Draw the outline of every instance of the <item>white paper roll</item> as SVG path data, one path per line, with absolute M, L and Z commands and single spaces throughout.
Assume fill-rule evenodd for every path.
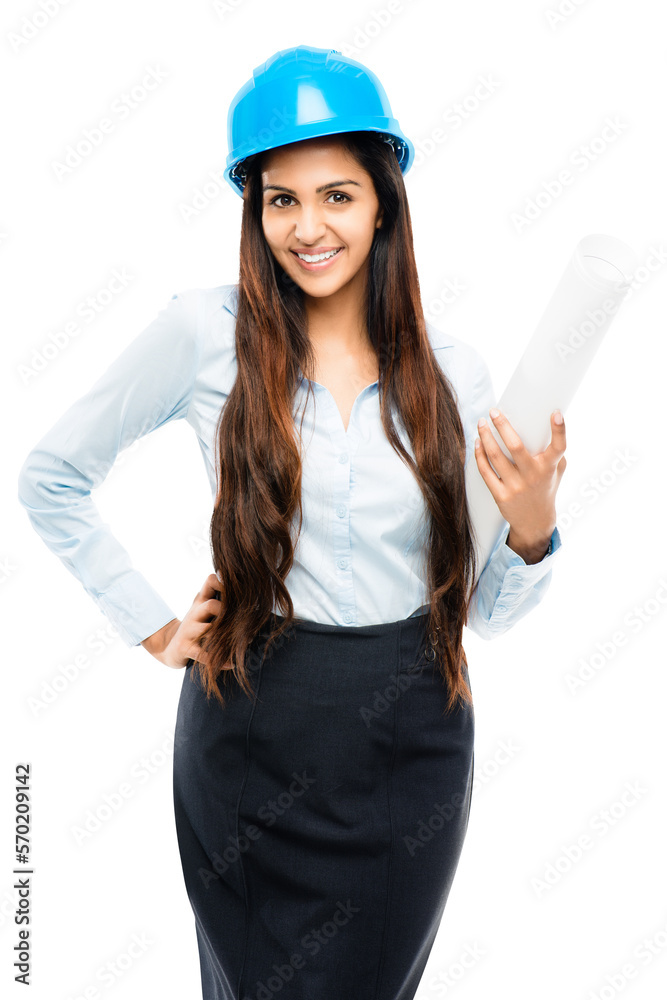
M 555 408 L 565 412 L 605 334 L 627 293 L 638 262 L 632 250 L 622 241 L 606 235 L 594 234 L 585 237 L 579 242 L 513 375 L 496 406 L 507 417 L 532 456 L 547 448 L 551 438 L 550 416 Z M 473 452 L 466 466 L 466 485 L 468 504 L 474 530 L 478 569 L 476 582 L 507 524 L 480 473 Z M 511 456 L 486 412 L 484 415 L 504 454 Z

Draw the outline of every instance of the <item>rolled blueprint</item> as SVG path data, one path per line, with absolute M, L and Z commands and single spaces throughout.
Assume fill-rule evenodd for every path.
M 606 235 L 595 234 L 584 237 L 578 244 L 515 371 L 496 405 L 507 417 L 532 456 L 548 447 L 551 437 L 550 415 L 555 408 L 565 412 L 615 315 L 628 292 L 637 261 L 633 251 L 622 241 Z M 480 473 L 473 452 L 466 466 L 466 486 L 469 512 L 472 520 L 477 557 L 477 580 L 507 524 Z M 488 426 L 505 455 L 512 457 L 486 413 Z

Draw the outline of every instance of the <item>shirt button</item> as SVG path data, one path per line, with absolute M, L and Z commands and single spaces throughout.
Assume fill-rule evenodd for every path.
M 342 517 L 340 518 L 345 517 L 346 513 L 346 508 L 345 506 L 341 504 L 336 508 L 336 512 L 337 516 Z
M 349 612 L 345 612 L 343 616 L 344 620 L 346 623 L 350 623 L 353 619 L 353 615 Z
M 344 558 L 342 558 L 337 561 L 337 566 L 342 569 L 345 569 L 347 566 L 347 560 Z
M 348 462 L 349 456 L 347 452 L 343 452 L 339 457 L 339 462 L 340 464 L 344 464 Z

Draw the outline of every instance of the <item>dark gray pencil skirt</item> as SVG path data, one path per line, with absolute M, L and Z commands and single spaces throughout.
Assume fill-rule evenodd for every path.
M 436 935 L 460 856 L 468 824 L 474 767 L 474 710 L 465 706 L 443 716 L 448 688 L 432 656 L 425 616 L 367 626 L 338 626 L 298 620 L 260 663 L 268 628 L 251 645 L 248 658 L 255 702 L 236 683 L 221 688 L 228 706 L 207 699 L 191 664 L 185 669 L 176 722 L 173 785 L 176 828 L 186 888 L 194 912 L 204 1000 L 409 1000 L 415 996 Z

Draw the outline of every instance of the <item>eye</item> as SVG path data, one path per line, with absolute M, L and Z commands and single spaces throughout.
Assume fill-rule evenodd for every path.
M 269 204 L 272 205 L 276 203 L 280 199 L 286 198 L 287 199 L 292 200 L 291 197 L 285 194 L 279 194 L 270 200 Z M 276 205 L 276 207 L 285 207 L 283 206 Z
M 294 199 L 286 194 L 279 194 L 269 201 L 269 205 L 274 205 L 279 208 L 287 207 L 277 203 L 284 198 L 293 201 Z M 347 201 L 351 201 L 352 199 L 344 193 L 339 191 L 330 192 L 329 199 L 335 195 L 344 199 L 344 201 L 338 201 L 333 204 L 343 204 Z
M 345 193 L 341 192 L 335 192 L 337 191 L 330 193 L 332 194 L 328 197 L 331 197 L 335 195 L 340 196 L 346 200 L 346 201 L 350 201 L 351 200 Z M 336 202 L 336 204 L 342 204 L 345 202 Z

